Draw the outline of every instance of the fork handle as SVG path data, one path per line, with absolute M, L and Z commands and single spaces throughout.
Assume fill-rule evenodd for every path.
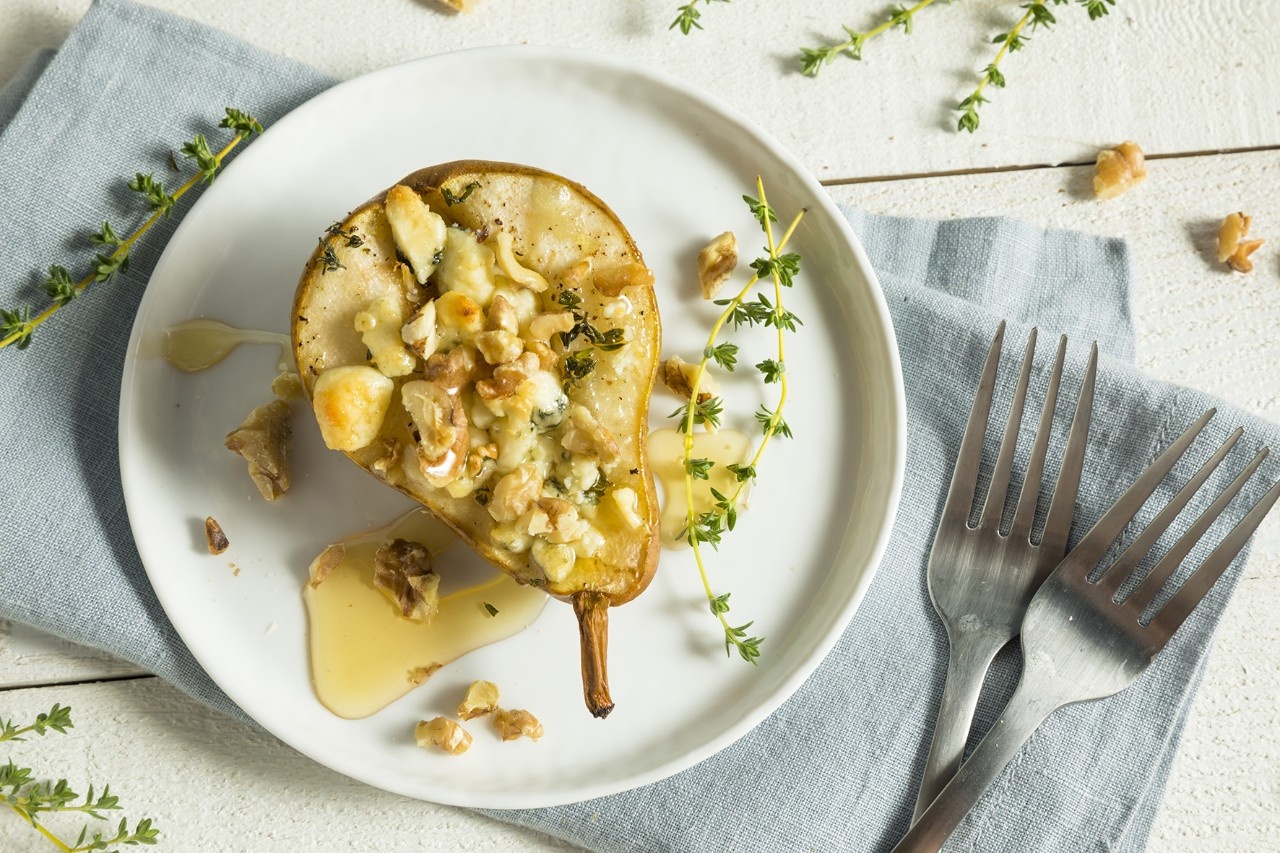
M 897 845 L 893 849 L 894 853 L 936 853 L 1045 718 L 1059 706 L 1038 687 L 1029 687 L 1024 677 L 998 721 L 955 775 Z
M 921 781 L 913 816 L 913 823 L 919 818 L 959 768 L 986 673 L 994 656 L 1009 641 L 1008 637 L 976 632 L 958 632 L 951 639 L 947 673 L 929 752 Z

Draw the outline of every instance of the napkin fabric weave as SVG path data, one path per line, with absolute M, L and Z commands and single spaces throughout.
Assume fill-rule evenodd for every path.
M 1012 376 L 1031 325 L 1043 332 L 1028 410 L 1037 412 L 1058 332 L 1071 337 L 1061 414 L 1075 397 L 1088 343 L 1097 338 L 1104 354 L 1075 525 L 1077 539 L 1163 447 L 1214 401 L 1197 392 L 1152 381 L 1133 369 L 1134 343 L 1129 297 L 1133 276 L 1125 243 L 998 219 L 928 222 L 847 212 L 884 286 L 898 336 L 908 402 L 908 474 L 888 553 L 855 619 L 823 665 L 785 705 L 740 742 L 676 777 L 630 792 L 560 808 L 491 813 L 596 850 L 885 850 L 906 830 L 945 671 L 946 637 L 928 601 L 924 569 L 976 382 L 997 321 L 1010 320 L 1002 376 Z M 0 617 L 21 621 L 147 667 L 213 707 L 244 718 L 203 673 L 175 634 L 148 585 L 128 528 L 116 462 L 117 395 L 130 324 L 151 269 L 185 209 L 186 202 L 135 247 L 131 269 L 116 282 L 97 285 L 38 332 L 30 350 L 0 352 L 0 444 L 7 458 L 0 470 Z M 0 93 L 0 222 L 10 274 L 0 285 L 0 305 L 43 302 L 41 282 L 49 262 L 84 255 L 84 229 L 104 219 L 131 221 L 137 209 L 121 179 L 139 169 L 163 175 L 168 152 L 155 141 L 187 139 L 232 104 L 271 122 L 333 83 L 320 73 L 200 25 L 126 0 L 97 0 L 56 55 L 41 54 Z M 1240 571 L 1241 558 L 1139 683 L 1110 700 L 1060 710 L 1045 723 L 947 845 L 954 851 L 1143 850 L 1216 624 Z M 1200 460 L 1238 424 L 1249 431 L 1224 468 L 1236 471 L 1261 444 L 1277 438 L 1276 427 L 1219 404 L 1222 411 L 1143 514 L 1149 520 Z M 990 725 L 1017 680 L 1018 656 L 1010 649 L 998 659 L 978 716 L 979 731 Z M 1214 530 L 1233 524 L 1262 492 L 1261 481 L 1249 486 Z M 993 423 L 1008 409 L 1012 380 L 1000 382 Z M 1205 493 L 1220 491 L 1230 474 L 1220 472 Z

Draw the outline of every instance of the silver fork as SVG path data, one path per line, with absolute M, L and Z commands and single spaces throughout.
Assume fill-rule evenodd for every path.
M 1036 331 L 1032 329 L 985 504 L 976 527 L 968 527 L 1005 329 L 1002 321 L 988 354 L 930 556 L 927 577 L 931 600 L 947 631 L 950 648 L 947 674 L 932 740 L 916 802 L 915 817 L 919 816 L 958 769 L 986 672 L 996 653 L 1016 636 L 1032 594 L 1065 554 L 1082 468 L 1096 379 L 1097 345 L 1093 346 L 1041 540 L 1032 541 L 1032 531 L 1065 356 L 1066 337 L 1061 338 L 1019 500 L 1008 535 L 1000 530 L 1036 344 Z
M 1280 482 L 1275 483 L 1144 625 L 1142 617 L 1199 540 L 1259 467 L 1269 451 L 1262 449 L 1119 604 L 1114 600 L 1136 567 L 1236 443 L 1243 431 L 1238 428 L 1108 568 L 1093 582 L 1089 577 L 1113 543 L 1214 414 L 1212 408 L 1151 464 L 1042 584 L 1029 605 L 1022 628 L 1023 675 L 999 721 L 894 850 L 900 853 L 937 850 L 1045 718 L 1064 705 L 1110 697 L 1135 682 L 1228 567 L 1280 496 Z

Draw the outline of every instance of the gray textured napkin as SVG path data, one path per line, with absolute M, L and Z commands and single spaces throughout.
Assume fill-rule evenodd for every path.
M 836 649 L 791 700 L 740 742 L 684 773 L 643 789 L 567 807 L 493 814 L 601 850 L 873 850 L 887 848 L 906 829 L 945 669 L 945 636 L 928 602 L 923 568 L 977 377 L 998 318 L 1011 321 L 1004 370 L 1012 371 L 1031 324 L 1045 332 L 1029 405 L 1038 406 L 1055 333 L 1073 336 L 1064 393 L 1073 400 L 1088 340 L 1099 339 L 1104 354 L 1077 518 L 1077 538 L 1169 440 L 1213 401 L 1199 393 L 1151 381 L 1134 370 L 1129 294 L 1132 276 L 1124 243 L 996 219 L 938 223 L 848 213 L 881 278 L 895 319 L 906 383 L 909 425 L 907 481 L 889 551 L 856 617 Z M 125 517 L 116 461 L 117 393 L 132 315 L 158 255 L 186 204 L 137 246 L 131 270 L 114 284 L 98 286 L 41 330 L 29 351 L 0 351 L 0 444 L 7 460 L 0 468 L 0 615 L 113 653 L 151 669 L 212 706 L 242 716 L 202 673 L 169 625 L 144 576 Z M 42 301 L 43 268 L 70 257 L 88 261 L 82 234 L 99 220 L 130 221 L 122 180 L 139 168 L 164 173 L 166 153 L 154 140 L 186 139 L 231 104 L 270 122 L 333 82 L 316 72 L 196 24 L 123 0 L 98 0 L 55 57 L 40 56 L 0 97 L 0 224 L 8 274 L 0 284 L 0 306 Z M 956 851 L 1143 850 L 1207 650 L 1207 643 L 1239 573 L 1239 562 L 1148 672 L 1118 697 L 1058 712 L 1043 726 L 947 846 Z M 1273 426 L 1226 407 L 1175 473 L 1180 478 L 1237 424 L 1250 430 L 1226 466 L 1237 468 L 1260 444 L 1278 436 Z M 979 729 L 987 728 L 1017 679 L 1017 657 L 1011 650 L 999 659 L 979 713 Z M 1253 484 L 1228 514 L 1233 522 L 1262 490 Z M 1003 383 L 995 414 L 1008 407 L 1008 383 Z M 1170 498 L 1173 482 L 1152 503 Z

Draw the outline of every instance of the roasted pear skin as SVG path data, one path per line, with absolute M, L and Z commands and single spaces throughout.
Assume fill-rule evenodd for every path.
M 648 403 L 659 359 L 661 328 L 650 273 L 626 228 L 602 201 L 573 181 L 531 167 L 486 161 L 456 161 L 416 171 L 360 207 L 326 232 L 302 273 L 293 305 L 292 339 L 299 372 L 327 442 L 374 476 L 420 502 L 496 568 L 573 605 L 580 627 L 582 676 L 586 703 L 593 716 L 606 717 L 613 708 L 607 677 L 608 608 L 630 601 L 647 587 L 657 566 L 658 507 L 645 449 Z M 526 457 L 513 430 L 522 422 L 519 404 L 494 422 L 494 394 L 523 400 L 530 383 L 518 384 L 534 363 L 533 351 L 560 389 L 539 376 L 545 395 L 562 394 L 564 400 L 533 413 L 534 447 Z M 597 347 L 582 333 L 566 346 L 557 330 L 544 346 L 532 339 L 534 330 L 558 329 L 569 310 L 621 348 Z M 451 228 L 441 251 L 431 252 L 442 231 L 405 219 L 415 196 Z M 544 484 L 533 506 L 522 503 L 508 476 L 521 467 Z M 585 520 L 594 532 L 566 546 L 562 529 L 532 534 L 565 517 L 578 529 Z M 328 370 L 374 367 L 347 372 L 369 381 L 357 394 Z M 511 360 L 510 338 L 496 333 L 513 328 L 513 315 L 526 352 Z M 425 326 L 405 326 L 430 312 L 436 337 L 409 342 Z M 365 416 L 364 404 L 386 410 L 377 424 Z M 593 467 L 601 473 L 594 484 L 581 482 Z M 564 364 L 576 352 L 574 371 Z M 575 555 L 566 569 L 566 547 Z

